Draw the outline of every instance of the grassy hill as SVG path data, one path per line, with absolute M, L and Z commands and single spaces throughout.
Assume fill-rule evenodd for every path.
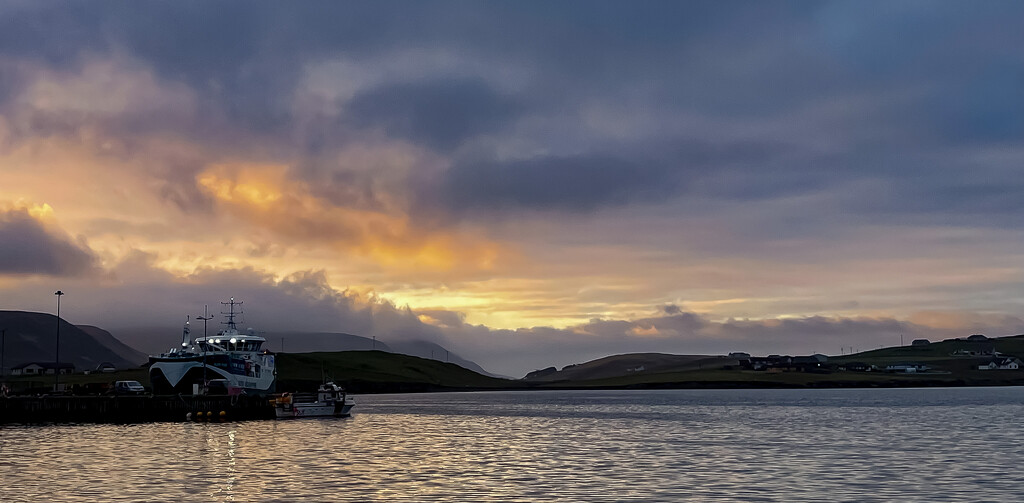
M 77 371 L 95 369 L 99 363 L 108 362 L 125 369 L 135 367 L 145 360 L 144 354 L 140 359 L 138 354 L 115 339 L 108 333 L 90 326 L 78 327 L 62 319 L 58 321 L 55 316 L 45 313 L 0 310 L 0 328 L 5 329 L 4 364 L 5 372 L 17 365 L 36 361 L 41 362 L 53 362 L 55 358 L 55 350 L 58 322 L 60 327 L 60 361 L 64 363 L 73 363 Z
M 581 388 L 635 387 L 639 388 L 764 387 L 887 387 L 993 385 L 1024 385 L 1024 370 L 976 370 L 979 364 L 991 360 L 992 356 L 979 354 L 991 349 L 1005 356 L 1024 357 L 1024 335 L 991 338 L 986 341 L 949 340 L 925 345 L 893 347 L 828 358 L 828 370 L 812 372 L 776 372 L 743 370 L 734 364 L 736 360 L 719 357 L 699 359 L 693 357 L 665 358 L 672 355 L 623 355 L 608 357 L 553 373 L 544 374 L 540 379 L 532 379 L 538 388 Z M 852 362 L 861 362 L 881 368 L 897 363 L 922 363 L 934 371 L 916 374 L 844 371 L 837 368 Z M 575 368 L 608 370 L 612 361 L 619 367 L 626 363 L 633 368 L 645 366 L 642 371 L 625 372 L 621 370 L 615 375 L 595 373 L 576 373 L 580 378 L 572 379 Z
M 543 382 L 590 381 L 613 378 L 642 376 L 662 373 L 721 368 L 725 366 L 738 364 L 737 359 L 719 356 L 697 355 L 678 355 L 658 353 L 631 353 L 605 357 L 585 363 L 565 366 L 561 370 L 547 369 L 529 374 L 524 380 L 528 382 Z
M 278 391 L 314 391 L 326 376 L 355 393 L 496 389 L 505 389 L 515 386 L 516 382 L 482 375 L 451 363 L 381 351 L 345 351 L 341 352 L 283 353 L 277 354 Z M 62 375 L 59 382 L 71 385 L 101 384 L 119 380 L 137 380 L 149 388 L 148 369 L 135 369 L 108 373 Z M 14 383 L 22 383 L 16 390 L 26 386 L 44 388 L 52 387 L 53 375 L 42 376 L 6 377 Z
M 315 388 L 325 376 L 355 392 L 418 391 L 472 389 L 499 389 L 514 387 L 516 382 L 482 375 L 451 363 L 382 351 L 345 351 L 341 352 L 288 353 L 279 354 L 277 358 L 278 376 L 278 389 L 304 389 Z
M 986 349 L 993 349 L 1005 356 L 1013 356 L 1024 359 L 1024 334 L 1006 337 L 992 338 L 985 341 L 977 342 L 962 340 L 949 340 L 918 346 L 904 346 L 884 348 L 855 354 L 829 358 L 830 363 L 842 364 L 850 362 L 862 362 L 881 367 L 892 364 L 907 362 L 916 362 L 923 363 L 933 368 L 954 373 L 977 372 L 976 368 L 979 363 L 990 360 L 992 356 L 972 356 L 962 353 L 981 352 Z
M 382 351 L 357 351 L 294 353 L 277 354 L 278 390 L 312 390 L 326 377 L 357 393 L 470 390 L 487 389 L 626 388 L 737 388 L 824 387 L 895 387 L 993 385 L 1024 385 L 1024 370 L 980 371 L 976 366 L 992 357 L 961 355 L 965 352 L 993 349 L 1005 355 L 1024 356 L 1024 336 L 1011 336 L 980 342 L 953 340 L 918 346 L 893 347 L 830 358 L 826 369 L 813 372 L 779 372 L 744 370 L 739 367 L 735 358 L 647 353 L 610 356 L 527 380 L 517 381 L 485 376 L 451 363 Z M 913 374 L 844 371 L 838 368 L 849 362 L 861 362 L 881 367 L 895 363 L 924 363 L 936 372 Z M 145 369 L 106 374 L 62 376 L 61 381 L 69 384 L 100 383 L 133 378 L 148 385 Z M 52 376 L 25 378 L 50 386 Z

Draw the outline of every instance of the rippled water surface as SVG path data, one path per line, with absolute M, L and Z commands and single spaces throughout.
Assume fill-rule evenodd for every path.
M 1024 388 L 960 388 L 952 389 L 582 391 L 463 393 L 359 396 L 354 418 L 197 424 L 0 426 L 0 501 L 758 501 L 1021 501 L 1024 497 Z

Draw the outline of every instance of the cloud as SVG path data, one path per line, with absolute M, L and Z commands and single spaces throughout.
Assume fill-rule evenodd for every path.
M 47 225 L 39 217 L 44 217 L 51 211 L 47 205 L 31 210 L 27 208 L 16 208 L 0 209 L 0 275 L 41 275 L 70 277 L 96 274 L 99 270 L 97 258 L 83 240 L 75 241 L 53 225 Z
M 441 310 L 420 311 L 399 306 L 380 297 L 332 287 L 324 271 L 306 270 L 278 278 L 267 272 L 249 268 L 201 268 L 186 276 L 174 276 L 156 267 L 155 256 L 139 253 L 113 267 L 110 274 L 117 280 L 98 283 L 84 279 L 67 278 L 60 286 L 68 294 L 62 307 L 73 322 L 94 324 L 112 330 L 142 327 L 178 326 L 187 314 L 201 314 L 205 304 L 218 313 L 218 302 L 232 297 L 245 302 L 242 325 L 261 331 L 273 342 L 275 332 L 347 332 L 384 341 L 425 340 L 436 342 L 494 372 L 518 377 L 533 369 L 577 363 L 617 353 L 656 352 L 683 354 L 724 354 L 731 352 L 807 354 L 817 352 L 836 354 L 853 346 L 857 351 L 898 344 L 901 333 L 907 341 L 918 337 L 934 340 L 980 333 L 996 336 L 1020 333 L 1024 323 L 1019 317 L 963 312 L 931 312 L 916 314 L 908 318 L 851 316 L 712 320 L 704 316 L 683 311 L 629 319 L 596 319 L 563 328 L 538 326 L 508 330 L 466 323 L 463 313 Z M 50 285 L 32 280 L 13 289 L 0 287 L 0 301 L 14 309 L 48 310 Z M 146 301 L 146 309 L 138 309 L 139 298 Z M 39 291 L 40 301 L 25 292 Z M 168 338 L 176 337 L 169 328 Z
M 312 188 L 300 180 L 292 180 L 289 166 L 230 164 L 213 166 L 197 176 L 197 185 L 227 211 L 257 227 L 289 241 L 330 246 L 364 255 L 390 268 L 436 270 L 456 273 L 456 268 L 471 271 L 491 268 L 503 253 L 500 245 L 480 238 L 443 229 L 422 228 L 415 225 L 411 216 L 402 208 L 346 206 L 318 196 Z
M 648 197 L 662 200 L 678 182 L 674 172 L 661 166 L 610 156 L 594 155 L 540 157 L 506 161 L 461 162 L 452 167 L 445 175 L 442 197 L 457 210 L 473 210 L 477 209 L 506 210 L 512 209 L 588 211 L 607 206 L 622 205 L 632 200 Z
M 380 311 L 405 331 L 439 328 L 487 354 L 489 343 L 521 357 L 579 358 L 604 351 L 665 347 L 666 341 L 696 341 L 687 351 L 718 339 L 757 342 L 757 332 L 787 340 L 785 333 L 846 333 L 841 319 L 855 319 L 865 341 L 897 327 L 915 311 L 1015 312 L 1021 297 L 1019 207 L 1024 193 L 1021 86 L 1024 6 L 1010 1 L 965 6 L 955 2 L 780 3 L 652 2 L 639 5 L 599 2 L 472 4 L 461 2 L 276 5 L 272 3 L 61 5 L 11 1 L 0 6 L 0 199 L 61 202 L 61 225 L 4 212 L 15 260 L 19 284 L 41 285 L 33 275 L 61 274 L 130 259 L 137 250 L 151 255 L 146 267 L 119 270 L 119 282 L 141 283 L 175 301 L 189 272 L 239 270 L 259 279 L 222 278 L 251 288 L 289 288 L 298 299 L 316 295 L 318 270 L 324 281 L 430 308 L 427 312 Z M 346 319 L 358 328 L 375 327 L 368 310 L 359 308 Z M 729 317 L 802 320 L 770 324 L 722 321 Z M 690 311 L 700 312 L 697 327 L 672 320 Z M 52 255 L 26 256 L 24 250 L 48 245 Z M 650 306 L 667 306 L 659 316 L 641 322 Z M 523 331 L 481 328 L 480 320 Z
M 436 149 L 447 150 L 454 148 L 472 136 L 496 132 L 513 120 L 522 109 L 513 98 L 501 95 L 480 80 L 438 80 L 425 82 L 387 84 L 360 92 L 344 105 L 345 114 L 355 127 L 381 127 L 389 136 L 408 139 L 425 143 Z

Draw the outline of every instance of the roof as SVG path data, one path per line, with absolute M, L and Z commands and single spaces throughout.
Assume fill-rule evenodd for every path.
M 54 362 L 26 362 L 28 363 L 23 363 L 16 366 L 12 367 L 12 369 L 22 369 L 32 365 L 35 365 L 45 369 L 53 369 L 58 367 L 61 368 L 69 368 L 73 369 L 74 367 L 73 363 L 63 362 L 59 362 L 58 364 L 54 364 Z

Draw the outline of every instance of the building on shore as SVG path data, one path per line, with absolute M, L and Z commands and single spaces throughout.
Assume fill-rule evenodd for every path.
M 59 374 L 72 374 L 74 371 L 74 364 L 66 362 L 26 362 L 11 368 L 11 376 L 32 375 L 52 375 L 59 370 Z

